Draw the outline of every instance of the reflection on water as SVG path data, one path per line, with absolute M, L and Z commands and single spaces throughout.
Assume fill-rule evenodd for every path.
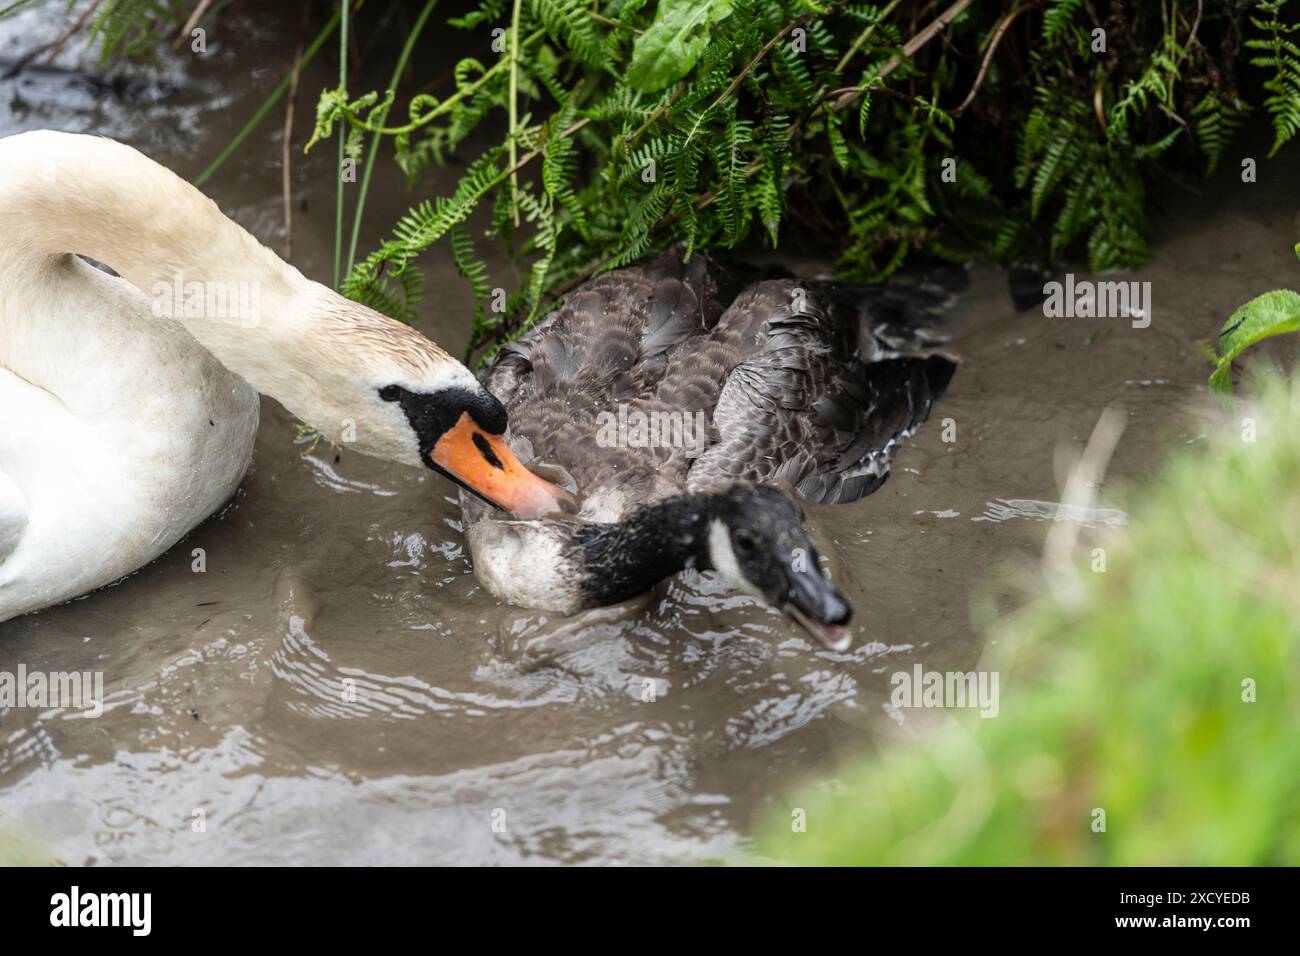
M 970 668 L 981 650 L 969 622 L 970 595 L 998 558 L 1039 549 L 1045 522 L 1060 518 L 1052 452 L 1089 434 L 1102 407 L 1144 384 L 1110 475 L 1144 475 L 1163 441 L 1185 437 L 1179 407 L 1203 399 L 1205 370 L 1196 345 L 1243 298 L 1283 282 L 1291 224 L 1272 217 L 1294 197 L 1268 198 L 1262 185 L 1214 211 L 1204 205 L 1174 229 L 1146 278 L 1160 301 L 1152 328 L 1096 330 L 1013 310 L 1002 274 L 981 266 L 948 327 L 964 364 L 935 417 L 954 419 L 957 441 L 945 444 L 933 422 L 909 442 L 889 483 L 864 503 L 812 511 L 813 533 L 857 611 L 849 652 L 825 652 L 778 613 L 697 573 L 667 582 L 636 603 L 567 619 L 497 605 L 474 583 L 450 487 L 434 475 L 296 443 L 291 417 L 268 401 L 253 468 L 233 505 L 164 557 L 117 586 L 51 611 L 0 625 L 0 670 L 102 670 L 107 712 L 97 720 L 29 710 L 0 713 L 0 826 L 27 830 L 66 863 L 660 862 L 709 860 L 741 852 L 756 814 L 788 811 L 791 792 L 808 773 L 827 773 L 841 755 L 908 738 L 910 717 L 889 710 L 890 673 L 920 663 L 933 670 Z M 40 126 L 117 135 L 191 177 L 206 165 L 288 68 L 297 8 L 287 16 L 226 14 L 210 32 L 207 58 L 182 54 L 100 83 L 93 54 L 66 48 L 52 66 L 0 81 L 0 135 Z M 208 188 L 224 209 L 274 248 L 281 247 L 280 124 L 271 119 Z M 334 183 L 327 149 L 305 158 L 294 148 L 295 264 L 318 279 L 329 273 Z M 473 303 L 443 250 L 429 261 L 431 295 L 421 328 L 454 352 L 462 348 Z M 61 2 L 0 22 L 0 62 L 11 62 L 64 29 Z M 372 193 L 370 245 L 409 201 L 387 164 Z M 303 73 L 296 145 L 305 138 L 313 92 L 332 83 L 325 59 Z M 1227 230 L 1243 255 L 1226 278 L 1215 275 Z M 1123 512 L 1103 508 L 1082 517 L 1095 524 L 1123 523 Z M 432 53 L 419 84 L 436 75 L 452 52 Z M 191 571 L 191 548 L 206 550 L 207 572 Z M 790 263 L 811 274 L 825 263 Z
M 1002 522 L 1015 519 L 1026 519 L 1051 522 L 1066 521 L 1090 528 L 1103 527 L 1119 527 L 1127 524 L 1127 515 L 1119 509 L 1087 507 L 1056 502 L 1027 499 L 998 499 L 987 503 L 983 514 L 971 520 L 978 521 Z

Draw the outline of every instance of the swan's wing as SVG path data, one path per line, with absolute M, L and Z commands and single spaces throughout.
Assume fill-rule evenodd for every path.
M 927 418 L 933 401 L 945 390 L 956 364 L 941 355 L 905 356 L 899 348 L 933 346 L 935 335 L 924 330 L 940 297 L 920 289 L 862 288 L 781 280 L 760 283 L 744 291 L 719 322 L 713 336 L 731 343 L 736 360 L 718 397 L 713 416 L 715 441 L 689 472 L 690 488 L 703 489 L 738 481 L 788 481 L 803 499 L 826 504 L 858 500 L 884 482 L 897 444 Z
M 16 548 L 26 528 L 28 520 L 28 513 L 26 500 L 16 484 L 0 469 L 0 567 Z
M 4 461 L 21 462 L 21 447 L 15 444 L 21 420 L 18 416 L 25 415 L 25 405 L 18 400 L 23 392 L 30 390 L 31 386 L 8 370 L 4 362 L 4 349 L 0 346 L 0 582 L 5 579 L 3 564 L 17 547 L 28 525 L 28 503 L 17 482 L 6 473 Z

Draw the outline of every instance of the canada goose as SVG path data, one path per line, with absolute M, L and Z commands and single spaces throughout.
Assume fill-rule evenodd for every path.
M 956 368 L 944 355 L 902 355 L 932 346 L 920 328 L 940 296 L 920 289 L 866 288 L 780 278 L 757 281 L 698 254 L 684 265 L 679 251 L 661 254 L 643 265 L 603 274 L 567 296 L 561 307 L 518 341 L 504 346 L 479 378 L 505 404 L 511 423 L 509 443 L 521 460 L 558 466 L 582 494 L 577 518 L 509 519 L 461 494 L 474 570 L 489 593 L 516 605 L 565 613 L 622 601 L 685 568 L 717 571 L 729 582 L 793 616 L 833 650 L 847 648 L 850 605 L 822 570 L 795 498 L 826 504 L 854 502 L 881 486 L 898 443 L 925 420 Z
M 59 603 L 119 579 L 157 557 L 230 498 L 250 462 L 259 415 L 258 392 L 271 396 L 328 437 L 368 454 L 438 471 L 497 505 L 533 516 L 560 507 L 565 495 L 521 466 L 504 443 L 506 411 L 465 367 L 418 333 L 309 280 L 269 251 L 190 184 L 124 144 L 92 136 L 36 131 L 0 139 L 0 387 L 0 620 Z M 78 253 L 110 265 L 120 279 L 86 264 Z

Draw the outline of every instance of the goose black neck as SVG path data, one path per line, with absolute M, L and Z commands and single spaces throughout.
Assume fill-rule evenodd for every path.
M 679 495 L 647 505 L 618 523 L 584 526 L 574 538 L 583 575 L 583 587 L 595 604 L 612 604 L 644 592 L 665 578 L 686 568 L 710 569 L 708 543 L 710 510 L 707 495 Z

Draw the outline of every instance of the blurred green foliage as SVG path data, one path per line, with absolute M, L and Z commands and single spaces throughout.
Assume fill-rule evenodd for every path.
M 1300 864 L 1300 389 L 1269 378 L 1257 403 L 1243 404 L 1204 446 L 1179 452 L 1159 479 L 1138 496 L 1126 533 L 1109 543 L 1106 573 L 1080 568 L 1084 599 L 1068 605 L 1045 591 L 1015 614 L 989 626 L 989 647 L 978 667 L 1001 673 L 1001 710 L 997 718 L 953 717 L 912 743 L 886 752 L 844 772 L 833 793 L 816 787 L 805 796 L 806 832 L 793 832 L 788 814 L 766 821 L 758 852 L 782 861 L 804 864 L 1003 865 L 1038 864 L 1187 865 Z M 1105 811 L 1105 832 L 1094 832 L 1097 808 Z
M 0 867 L 27 866 L 41 866 L 50 865 L 55 862 L 49 855 L 41 850 L 35 842 L 28 838 L 20 835 L 15 831 L 0 827 Z

